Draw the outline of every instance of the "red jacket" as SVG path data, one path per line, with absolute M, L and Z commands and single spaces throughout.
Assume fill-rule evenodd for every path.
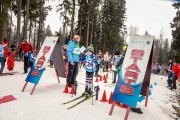
M 9 71 L 13 70 L 14 66 L 15 66 L 14 63 L 13 53 L 11 52 L 9 52 L 9 57 L 7 63 L 7 68 Z
M 33 51 L 34 50 L 33 45 L 25 41 L 24 41 L 21 43 L 20 50 L 15 53 L 17 54 L 23 51 L 25 53 L 30 52 L 28 51 Z
M 179 76 L 180 74 L 180 65 L 175 65 L 172 67 L 172 71 L 173 71 L 175 76 Z

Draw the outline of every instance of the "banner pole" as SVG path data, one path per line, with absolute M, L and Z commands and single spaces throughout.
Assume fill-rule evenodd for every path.
M 113 101 L 109 114 L 110 115 L 112 115 L 112 113 L 114 109 L 116 103 L 117 102 Z
M 149 94 L 148 96 L 149 91 L 149 87 L 147 87 L 146 94 L 146 96 L 145 107 L 147 107 L 148 99 Z
M 58 81 L 59 84 L 60 82 L 59 77 L 56 67 L 55 70 Z
M 31 92 L 31 96 L 32 95 L 36 87 L 36 84 L 35 84 Z
M 23 93 L 28 83 L 27 80 L 23 87 L 22 91 Z
M 128 106 L 124 120 L 128 120 L 129 113 L 130 111 L 130 107 Z

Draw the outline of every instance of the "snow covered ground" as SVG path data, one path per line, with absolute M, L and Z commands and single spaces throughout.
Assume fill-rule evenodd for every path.
M 33 86 L 34 85 L 30 83 L 28 84 L 24 93 L 21 92 L 23 86 L 25 82 L 26 74 L 23 74 L 23 63 L 16 62 L 16 64 L 14 72 L 18 72 L 13 75 L 5 76 L 0 76 L 0 97 L 8 95 L 13 95 L 17 100 L 8 103 L 0 104 L 0 120 L 123 120 L 125 115 L 126 109 L 121 108 L 116 106 L 113 113 L 111 117 L 108 115 L 111 105 L 107 103 L 103 103 L 99 101 L 102 97 L 103 91 L 106 90 L 107 95 L 107 99 L 109 99 L 110 93 L 114 91 L 114 87 L 105 86 L 106 84 L 102 82 L 94 83 L 96 85 L 100 85 L 100 93 L 98 101 L 94 101 L 94 105 L 91 104 L 91 100 L 85 102 L 72 109 L 68 110 L 66 108 L 75 103 L 64 105 L 62 103 L 67 101 L 73 99 L 72 95 L 63 93 L 64 88 L 66 83 L 66 79 L 60 77 L 61 83 L 58 83 L 55 73 L 54 68 L 47 67 L 33 95 L 30 95 L 30 92 Z M 131 112 L 130 111 L 129 120 L 174 120 L 170 116 L 174 111 L 172 108 L 172 104 L 176 104 L 169 101 L 174 94 L 175 96 L 175 92 L 170 90 L 166 88 L 166 77 L 156 75 L 152 75 L 151 80 L 151 84 L 153 84 L 152 94 L 149 98 L 148 107 L 144 107 L 144 100 L 136 107 L 140 107 L 144 113 L 143 114 L 139 114 Z M 85 72 L 82 68 L 79 72 L 77 79 L 79 83 L 85 83 Z M 76 96 L 80 96 L 84 90 L 84 85 L 79 84 L 78 88 L 78 92 Z M 108 83 L 112 83 L 111 73 L 109 73 Z M 153 85 L 156 81 L 157 85 Z

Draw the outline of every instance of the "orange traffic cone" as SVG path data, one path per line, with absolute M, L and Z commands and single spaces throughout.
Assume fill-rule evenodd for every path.
M 102 77 L 101 75 L 99 81 L 102 81 Z
M 94 82 L 98 82 L 98 77 L 96 77 L 96 81 Z
M 104 83 L 107 83 L 107 79 L 108 78 L 104 77 Z
M 106 96 L 106 92 L 105 89 L 102 97 L 101 102 L 107 102 Z
M 70 94 L 74 94 L 75 90 L 74 92 L 74 86 L 73 84 L 71 90 Z
M 106 75 L 107 79 L 108 77 L 108 72 Z
M 68 85 L 67 82 L 64 90 L 63 92 L 65 93 L 68 93 Z
M 113 102 L 112 96 L 113 94 L 111 91 L 110 97 L 108 101 L 109 104 L 112 104 Z

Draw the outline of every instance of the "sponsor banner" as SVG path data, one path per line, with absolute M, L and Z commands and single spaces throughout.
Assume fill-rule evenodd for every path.
M 119 77 L 115 88 L 113 96 L 113 100 L 129 106 L 135 108 L 137 104 L 138 99 L 141 89 L 145 75 L 151 52 L 153 43 L 153 37 L 151 36 L 134 36 L 130 38 L 130 39 L 126 53 L 121 69 L 119 73 Z

